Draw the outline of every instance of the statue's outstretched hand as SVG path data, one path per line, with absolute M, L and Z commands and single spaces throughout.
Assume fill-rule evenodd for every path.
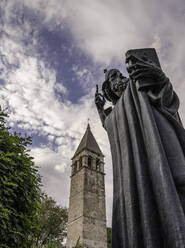
M 147 80 L 147 79 L 151 80 L 162 81 L 166 79 L 166 77 L 164 73 L 161 69 L 161 68 L 156 66 L 155 64 L 150 61 L 150 62 L 146 60 L 147 61 L 139 61 L 141 60 L 137 61 L 133 64 L 127 68 L 130 78 L 136 81 L 137 80 L 142 79 Z
M 95 99 L 95 103 L 97 107 L 97 109 L 102 110 L 103 110 L 103 108 L 105 104 L 106 101 L 104 96 L 100 93 L 98 91 L 98 85 L 96 85 Z

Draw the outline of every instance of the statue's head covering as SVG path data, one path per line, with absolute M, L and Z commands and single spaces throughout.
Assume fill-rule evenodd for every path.
M 115 104 L 119 98 L 118 97 L 118 96 L 114 94 L 114 93 L 111 89 L 109 79 L 110 74 L 114 71 L 120 71 L 116 69 L 112 69 L 108 70 L 106 69 L 104 70 L 105 76 L 105 80 L 102 85 L 102 91 L 105 98 L 109 101 L 113 102 L 113 104 Z

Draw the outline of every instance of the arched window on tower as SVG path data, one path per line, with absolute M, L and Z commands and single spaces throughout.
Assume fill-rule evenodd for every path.
M 74 173 L 78 172 L 77 171 L 77 161 L 75 161 L 74 166 Z
M 96 170 L 99 171 L 100 171 L 100 160 L 98 159 L 96 159 Z
M 88 156 L 88 168 L 92 169 L 92 157 L 90 156 Z
M 79 162 L 79 170 L 82 166 L 82 157 L 80 157 Z

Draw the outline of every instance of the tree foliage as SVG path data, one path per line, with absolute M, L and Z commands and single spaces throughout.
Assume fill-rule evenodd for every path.
M 36 241 L 35 242 L 36 247 L 53 248 L 58 248 L 63 247 L 62 244 L 67 235 L 67 221 L 68 215 L 67 208 L 62 207 L 56 204 L 56 202 L 50 197 L 49 197 L 45 194 L 43 194 L 40 206 L 37 212 L 38 222 L 38 227 L 36 231 L 33 236 L 35 236 L 32 238 Z
M 29 239 L 30 234 L 35 227 L 36 223 L 35 213 L 37 209 L 40 196 L 40 192 L 39 188 L 40 182 L 40 177 L 27 148 L 27 146 L 31 144 L 31 139 L 22 137 L 16 133 L 12 134 L 10 128 L 6 127 L 5 119 L 7 116 L 0 108 L 0 247 L 8 248 L 21 247 L 29 247 L 31 241 Z

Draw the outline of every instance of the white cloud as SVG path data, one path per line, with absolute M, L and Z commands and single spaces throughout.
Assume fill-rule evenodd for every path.
M 3 70 L 2 78 L 6 81 L 6 85 L 1 85 L 0 97 L 4 99 L 4 106 L 5 102 L 9 106 L 10 114 L 9 122 L 23 129 L 27 132 L 44 136 L 48 138 L 48 143 L 43 146 L 32 148 L 31 154 L 34 158 L 36 165 L 40 167 L 40 172 L 43 177 L 42 180 L 45 190 L 55 198 L 60 203 L 64 205 L 68 205 L 70 170 L 71 157 L 72 157 L 86 128 L 88 116 L 90 118 L 93 128 L 99 137 L 98 141 L 103 147 L 104 143 L 104 139 L 106 135 L 100 127 L 100 121 L 97 122 L 97 113 L 93 101 L 93 90 L 87 95 L 80 99 L 78 104 L 73 104 L 69 101 L 62 101 L 56 97 L 55 91 L 59 92 L 65 97 L 68 93 L 67 89 L 60 83 L 56 81 L 56 72 L 47 66 L 45 62 L 38 57 L 32 46 L 33 54 L 25 53 L 25 48 L 20 39 L 14 39 L 10 36 L 4 35 L 1 40 L 1 44 L 0 48 L 4 56 L 4 60 L 1 66 Z M 82 72 L 79 72 L 79 77 L 83 77 L 86 72 L 84 69 Z M 51 148 L 54 141 L 57 148 L 55 151 Z M 6 30 L 11 34 L 11 29 Z
M 110 0 L 106 1 L 104 0 L 100 1 L 96 0 L 92 1 L 88 0 L 71 1 L 64 1 L 48 0 L 47 5 L 43 5 L 42 1 L 26 2 L 28 6 L 36 11 L 40 11 L 43 18 L 43 22 L 51 27 L 56 28 L 57 22 L 62 32 L 63 26 L 67 24 L 73 36 L 75 43 L 73 44 L 81 49 L 97 62 L 102 62 L 108 65 L 115 59 L 122 65 L 124 62 L 124 54 L 129 48 L 150 47 L 156 47 L 163 69 L 170 78 L 181 100 L 181 113 L 185 112 L 185 101 L 183 96 L 184 88 L 184 79 L 185 77 L 183 57 L 185 30 L 183 24 L 185 20 L 185 9 L 183 0 L 178 0 L 174 2 L 173 0 L 155 1 L 140 0 L 124 1 L 119 0 L 115 1 Z M 183 117 L 185 123 L 185 114 Z
M 68 157 L 69 155 L 67 154 L 71 154 L 72 157 L 72 155 L 71 151 L 68 151 L 68 153 L 65 153 L 70 146 L 69 144 L 65 146 L 67 147 L 59 146 L 57 150 L 58 151 L 53 151 L 51 148 L 46 146 L 34 148 L 31 150 L 31 154 L 34 158 L 34 161 L 37 165 L 38 166 L 42 168 L 44 165 L 52 167 L 53 169 L 57 171 L 64 172 L 68 164 L 69 166 L 70 162 L 70 161 Z
M 184 24 L 185 18 L 185 6 L 182 0 L 175 1 L 170 0 L 160 1 L 135 0 L 129 1 L 124 1 L 118 0 L 116 1 L 80 0 L 78 1 L 68 1 L 66 5 L 68 16 L 66 17 L 76 43 L 85 53 L 89 55 L 97 62 L 102 62 L 110 65 L 114 59 L 123 64 L 125 57 L 124 55 L 127 50 L 133 48 L 152 47 L 156 47 L 161 63 L 162 67 L 167 75 L 171 80 L 180 98 L 181 104 L 180 113 L 185 124 L 185 100 L 184 96 L 185 86 L 184 81 L 185 75 L 183 50 L 184 52 L 185 34 Z
M 33 148 L 32 153 L 35 158 L 36 163 L 41 166 L 41 171 L 45 187 L 59 202 L 60 198 L 67 199 L 69 181 L 70 169 L 70 158 L 75 150 L 83 134 L 87 124 L 87 118 L 89 118 L 94 133 L 106 157 L 106 186 L 108 201 L 108 211 L 110 220 L 110 206 L 112 178 L 111 161 L 109 145 L 106 133 L 101 126 L 93 101 L 94 84 L 100 80 L 99 73 L 94 79 L 94 74 L 85 67 L 81 68 L 80 63 L 72 68 L 81 84 L 86 91 L 87 95 L 80 99 L 77 105 L 67 101 L 68 91 L 61 82 L 57 82 L 55 71 L 48 67 L 45 61 L 41 60 L 36 49 L 38 29 L 27 20 L 24 15 L 27 7 L 33 11 L 29 18 L 37 17 L 48 30 L 62 32 L 66 26 L 73 36 L 73 46 L 80 49 L 95 62 L 100 66 L 100 71 L 104 65 L 124 63 L 124 54 L 129 48 L 150 47 L 156 47 L 163 69 L 171 80 L 180 98 L 182 118 L 185 124 L 185 101 L 184 94 L 185 88 L 184 80 L 185 76 L 183 56 L 185 37 L 184 23 L 185 19 L 185 8 L 183 0 L 167 0 L 161 1 L 133 0 L 129 1 L 95 0 L 49 0 L 43 1 L 39 0 L 27 1 L 18 0 L 14 1 L 1 1 L 0 5 L 3 9 L 2 16 L 4 25 L 0 24 L 3 31 L 0 42 L 1 77 L 7 82 L 1 86 L 0 96 L 9 106 L 11 110 L 10 121 L 11 125 L 16 124 L 21 128 L 48 137 L 48 147 Z M 58 145 L 58 150 L 54 151 L 49 147 L 53 141 Z M 63 197 L 57 189 L 62 185 L 66 189 Z M 63 95 L 62 101 L 57 97 L 56 91 Z
M 57 165 L 54 167 L 56 171 L 62 172 L 63 174 L 64 170 L 64 165 L 62 163 L 61 165 Z

